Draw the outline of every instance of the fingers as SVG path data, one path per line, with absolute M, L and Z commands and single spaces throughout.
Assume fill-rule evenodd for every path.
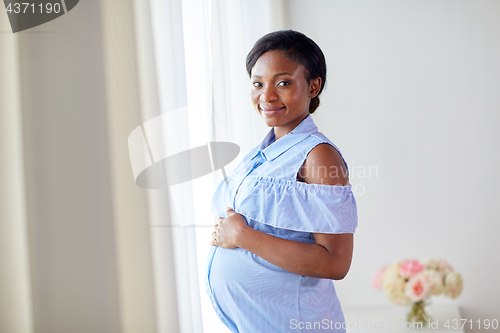
M 217 246 L 217 233 L 215 230 L 212 234 L 212 239 L 209 243 L 211 244 L 209 245 L 216 246 Z
M 224 218 L 220 217 L 218 219 L 218 223 L 214 225 L 214 231 L 212 234 L 212 240 L 209 241 L 209 244 L 213 246 L 218 246 L 217 239 L 217 231 L 219 227 L 219 225 L 223 223 L 224 222 Z M 228 217 L 234 215 L 235 213 L 233 209 L 229 207 L 227 207 L 226 210 Z
M 208 243 L 213 246 L 217 246 L 217 231 L 218 225 L 217 223 L 214 227 L 215 232 L 214 230 L 212 234 L 212 240 Z

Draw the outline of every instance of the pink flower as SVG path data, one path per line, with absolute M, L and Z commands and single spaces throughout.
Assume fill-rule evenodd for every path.
M 373 283 L 372 286 L 377 290 L 382 290 L 383 284 L 383 280 L 385 271 L 387 267 L 388 266 L 383 266 L 385 267 L 380 268 L 374 277 Z
M 425 276 L 421 273 L 413 276 L 406 284 L 405 289 L 405 294 L 409 297 L 411 301 L 415 302 L 419 301 L 424 300 L 430 297 L 431 293 L 431 289 L 429 284 Z
M 424 270 L 425 266 L 421 264 L 418 260 L 406 260 L 401 263 L 399 273 L 401 277 L 405 279 L 409 279 L 418 273 Z

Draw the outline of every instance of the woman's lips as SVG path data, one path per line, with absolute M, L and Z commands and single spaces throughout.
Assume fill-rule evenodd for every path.
M 286 108 L 284 107 L 263 107 L 265 108 L 259 107 L 262 113 L 269 116 L 270 115 L 274 115 L 284 110 Z

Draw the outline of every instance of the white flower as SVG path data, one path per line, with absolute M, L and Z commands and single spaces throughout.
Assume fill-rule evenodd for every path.
M 393 263 L 389 265 L 388 265 L 385 270 L 383 276 L 383 281 L 382 286 L 383 284 L 383 289 L 385 289 L 387 285 L 391 284 L 394 279 L 399 278 L 400 278 L 399 273 L 400 267 L 400 263 Z
M 433 270 L 426 270 L 422 272 L 430 287 L 430 293 L 433 295 L 439 295 L 443 293 L 444 289 L 443 280 L 443 276 L 440 272 Z
M 439 267 L 439 271 L 445 274 L 446 274 L 453 271 L 453 269 L 452 267 L 447 260 L 443 259 L 439 259 L 438 261 Z
M 463 280 L 461 274 L 457 272 L 451 272 L 446 275 L 445 279 L 445 283 L 444 290 L 445 296 L 447 296 L 453 299 L 454 299 L 460 295 L 463 289 Z
M 411 301 L 415 302 L 419 301 L 424 300 L 430 297 L 431 293 L 431 289 L 430 284 L 425 276 L 422 272 L 417 274 L 410 278 L 405 287 L 405 292 L 406 296 L 408 296 Z
M 433 259 L 427 259 L 422 263 L 427 267 L 425 268 L 430 269 L 438 271 L 439 269 L 439 262 L 437 260 Z
M 398 305 L 407 305 L 410 303 L 410 299 L 406 296 L 404 291 L 405 287 L 405 280 L 399 277 L 395 277 L 389 282 L 384 285 L 384 290 L 386 297 L 389 301 Z

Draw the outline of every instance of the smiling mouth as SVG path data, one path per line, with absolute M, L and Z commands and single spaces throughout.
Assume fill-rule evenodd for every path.
M 263 108 L 259 107 L 260 111 L 266 115 L 272 115 L 280 112 L 284 110 L 286 108 L 284 107 L 273 107 Z

